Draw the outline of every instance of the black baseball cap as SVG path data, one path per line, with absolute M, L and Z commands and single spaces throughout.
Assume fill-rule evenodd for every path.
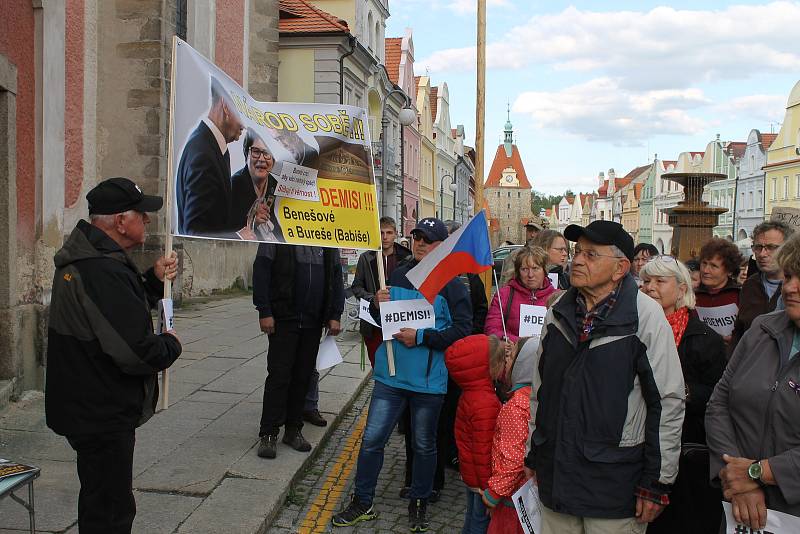
M 440 219 L 432 217 L 428 217 L 420 220 L 417 224 L 415 228 L 411 231 L 412 235 L 418 232 L 422 234 L 431 241 L 444 241 L 449 235 L 448 231 L 444 223 Z
M 573 224 L 567 226 L 564 231 L 564 236 L 569 240 L 575 242 L 582 236 L 594 243 L 602 245 L 616 245 L 630 261 L 633 261 L 634 253 L 634 240 L 621 224 L 611 221 L 597 220 L 584 227 Z
M 113 214 L 120 213 L 130 210 L 135 210 L 141 212 L 156 212 L 163 206 L 163 199 L 159 196 L 145 195 L 139 187 L 132 181 L 123 177 L 114 177 L 102 181 L 86 194 L 89 207 L 89 214 Z

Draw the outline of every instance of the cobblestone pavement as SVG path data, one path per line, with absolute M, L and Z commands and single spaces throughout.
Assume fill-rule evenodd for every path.
M 354 533 L 408 533 L 407 512 L 408 501 L 399 497 L 399 492 L 403 485 L 405 457 L 403 436 L 395 431 L 387 446 L 383 468 L 379 477 L 374 505 L 379 517 L 373 521 L 361 522 L 353 527 L 333 528 L 330 523 L 333 514 L 349 501 L 354 481 L 356 461 L 366 418 L 372 387 L 371 382 L 355 401 L 316 460 L 290 492 L 285 504 L 266 533 L 271 534 L 300 534 L 323 533 L 349 534 Z M 429 532 L 448 534 L 460 532 L 463 522 L 465 507 L 464 487 L 457 473 L 450 469 L 446 469 L 445 485 L 440 501 L 429 505 L 428 512 L 431 525 Z

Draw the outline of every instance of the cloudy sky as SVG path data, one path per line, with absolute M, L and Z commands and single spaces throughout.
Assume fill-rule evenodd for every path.
M 701 151 L 718 133 L 723 140 L 745 141 L 751 128 L 778 132 L 789 93 L 800 77 L 800 53 L 796 37 L 800 23 L 800 1 L 763 2 L 708 0 L 657 2 L 646 0 L 627 1 L 487 0 L 487 68 L 486 153 L 488 166 L 501 139 L 508 101 L 516 138 L 528 176 L 537 190 L 560 194 L 567 187 L 584 192 L 596 188 L 598 172 L 614 168 L 619 176 L 657 156 L 661 159 L 675 159 L 682 151 Z M 452 124 L 465 124 L 469 140 L 474 141 L 476 0 L 391 0 L 387 36 L 401 36 L 407 26 L 413 29 L 416 75 L 428 73 L 435 85 L 446 81 L 450 90 Z

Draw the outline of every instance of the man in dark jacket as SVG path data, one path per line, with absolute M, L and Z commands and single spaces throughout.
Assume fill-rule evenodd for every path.
M 91 224 L 81 220 L 54 258 L 56 266 L 49 317 L 45 403 L 47 425 L 56 433 L 65 436 L 77 454 L 77 468 L 81 486 L 78 504 L 78 521 L 81 534 L 130 532 L 136 509 L 132 488 L 132 468 L 136 428 L 153 416 L 158 396 L 157 372 L 170 366 L 181 353 L 181 345 L 173 331 L 154 335 L 150 311 L 163 294 L 163 280 L 175 278 L 177 264 L 175 255 L 161 258 L 142 276 L 126 252 L 144 243 L 148 213 L 162 208 L 162 197 L 143 195 L 139 187 L 126 178 L 112 178 L 100 183 L 87 194 Z
M 677 473 L 684 409 L 685 386 L 673 334 L 660 305 L 639 290 L 629 271 L 634 249 L 633 240 L 618 223 L 596 220 L 587 226 L 569 225 L 564 232 L 566 238 L 577 243 L 571 271 L 571 287 L 546 314 L 532 386 L 529 451 L 525 460 L 526 472 L 537 479 L 542 506 L 542 534 L 565 534 L 589 532 L 619 532 L 642 533 L 668 503 L 668 493 Z
M 277 453 L 277 436 L 281 426 L 285 426 L 283 442 L 301 452 L 310 452 L 311 446 L 301 433 L 304 418 L 319 426 L 327 424 L 314 406 L 314 413 L 308 414 L 307 395 L 315 401 L 318 396 L 316 361 L 324 326 L 330 335 L 338 335 L 344 304 L 343 282 L 340 258 L 338 249 L 304 246 L 260 244 L 253 268 L 253 301 L 258 311 L 261 331 L 269 335 L 267 369 L 259 434 L 260 440 L 258 455 L 264 458 L 275 458 Z
M 775 310 L 780 298 L 783 274 L 773 258 L 782 244 L 791 236 L 794 231 L 792 227 L 780 221 L 766 221 L 756 226 L 753 231 L 752 236 L 753 241 L 752 248 L 759 271 L 749 276 L 742 286 L 739 298 L 739 309 L 732 336 L 728 349 L 728 355 L 732 354 L 739 341 L 756 317 Z
M 365 251 L 359 258 L 351 288 L 354 296 L 359 299 L 364 299 L 371 302 L 375 294 L 380 288 L 377 261 L 377 253 L 373 251 Z M 392 217 L 382 217 L 379 222 L 380 226 L 382 252 L 384 260 L 384 273 L 387 281 L 396 267 L 408 259 L 411 255 L 411 251 L 405 247 L 395 242 L 397 235 L 396 223 Z M 374 327 L 362 319 L 360 325 L 360 331 L 365 343 L 370 362 L 374 367 L 374 358 L 375 352 L 382 341 L 380 329 Z
M 192 133 L 183 149 L 177 171 L 176 192 L 178 223 L 178 232 L 183 235 L 195 235 L 211 237 L 254 239 L 253 233 L 246 228 L 232 226 L 231 199 L 231 177 L 230 154 L 226 145 L 238 140 L 244 127 L 230 95 L 216 78 L 210 77 L 210 97 L 211 103 L 209 111 Z

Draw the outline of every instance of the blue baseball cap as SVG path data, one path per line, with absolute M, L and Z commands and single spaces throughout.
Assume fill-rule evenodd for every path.
M 416 233 L 422 233 L 429 241 L 444 241 L 449 235 L 448 231 L 444 223 L 440 219 L 432 217 L 428 217 L 420 220 L 411 232 L 412 236 Z

